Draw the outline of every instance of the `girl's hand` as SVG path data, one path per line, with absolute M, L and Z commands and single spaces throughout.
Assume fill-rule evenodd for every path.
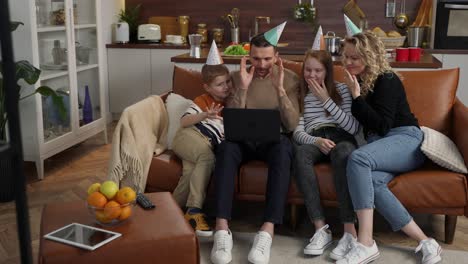
M 355 75 L 351 75 L 345 68 L 344 71 L 344 76 L 345 74 L 344 80 L 353 98 L 354 99 L 360 96 L 361 89 L 358 81 L 356 76 Z
M 309 89 L 314 95 L 316 97 L 323 103 L 330 97 L 323 79 L 321 86 L 316 80 L 310 79 L 306 79 L 307 84 Z
M 319 137 L 316 141 L 316 144 L 317 146 L 323 154 L 328 155 L 329 153 L 336 145 L 332 140 L 327 139 Z
M 222 120 L 222 117 L 219 116 L 218 113 L 221 112 L 224 107 L 225 106 L 218 105 L 220 104 L 214 105 L 216 104 L 212 103 L 211 106 L 207 107 L 206 112 L 206 118 L 211 119 L 218 119 Z
M 255 67 L 253 66 L 251 66 L 249 71 L 247 71 L 246 60 L 247 62 L 247 56 L 246 58 L 245 56 L 241 58 L 240 67 L 240 77 L 241 85 L 240 89 L 247 90 L 253 78 Z
M 273 84 L 276 89 L 278 96 L 281 96 L 286 94 L 283 84 L 284 82 L 284 66 L 283 66 L 281 58 L 278 58 L 277 63 L 276 63 L 278 67 L 278 71 L 276 74 L 273 70 L 273 67 L 270 68 L 270 72 L 272 81 Z

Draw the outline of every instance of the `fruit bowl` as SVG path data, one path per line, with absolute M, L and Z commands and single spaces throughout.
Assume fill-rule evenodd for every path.
M 112 200 L 107 202 L 104 207 L 97 207 L 93 206 L 88 203 L 86 203 L 90 216 L 95 220 L 95 222 L 102 226 L 115 226 L 120 224 L 126 221 L 130 218 L 133 213 L 134 207 L 136 203 L 136 199 L 130 202 L 125 204 L 120 204 L 117 202 Z

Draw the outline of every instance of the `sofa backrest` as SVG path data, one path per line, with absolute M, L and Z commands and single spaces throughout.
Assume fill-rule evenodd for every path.
M 408 100 L 412 111 L 419 120 L 420 125 L 430 127 L 443 133 L 450 136 L 451 118 L 451 111 L 455 101 L 459 75 L 459 68 L 454 69 L 415 71 L 399 71 L 406 91 Z M 193 99 L 204 92 L 200 72 L 174 66 L 173 88 L 172 91 L 185 97 L 186 98 Z M 283 60 L 284 67 L 290 69 L 300 76 L 302 69 L 302 62 L 298 62 Z M 335 64 L 334 69 L 334 76 L 336 81 L 343 82 L 343 67 Z

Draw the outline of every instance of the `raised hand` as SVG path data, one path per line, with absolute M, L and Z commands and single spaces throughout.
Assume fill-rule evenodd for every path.
M 215 103 L 212 103 L 211 106 L 207 107 L 206 112 L 206 118 L 211 119 L 218 119 L 222 120 L 222 117 L 219 116 L 218 113 L 221 112 L 224 107 L 224 106 L 217 104 L 216 106 Z
M 251 66 L 249 71 L 247 71 L 246 63 L 247 59 L 245 56 L 241 58 L 240 67 L 240 78 L 241 84 L 240 89 L 244 89 L 244 90 L 248 89 L 249 86 L 253 78 L 254 74 L 255 67 L 253 66 Z
M 316 142 L 316 144 L 320 150 L 323 154 L 328 155 L 329 153 L 336 145 L 332 140 L 327 139 L 319 137 Z
M 306 79 L 307 84 L 309 89 L 314 95 L 316 97 L 323 103 L 330 97 L 325 84 L 323 80 L 321 86 L 316 80 L 312 79 Z
M 284 85 L 283 87 L 284 79 L 284 66 L 283 66 L 281 58 L 278 58 L 277 62 L 276 63 L 278 67 L 278 71 L 276 73 L 273 71 L 273 67 L 270 68 L 271 79 L 274 87 L 275 87 L 277 91 L 279 96 L 281 96 L 285 94 Z
M 344 70 L 344 80 L 353 98 L 356 98 L 360 96 L 361 90 L 360 85 L 358 81 L 356 76 L 351 74 L 345 69 Z

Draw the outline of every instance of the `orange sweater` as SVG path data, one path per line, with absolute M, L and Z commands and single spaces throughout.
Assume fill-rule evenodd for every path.
M 222 106 L 226 106 L 224 102 L 216 101 L 210 94 L 206 93 L 204 94 L 199 96 L 194 99 L 194 103 L 201 108 L 202 111 L 207 111 L 207 110 L 212 104 L 213 102 L 216 106 L 218 104 Z M 220 116 L 222 116 L 221 112 L 217 114 Z

